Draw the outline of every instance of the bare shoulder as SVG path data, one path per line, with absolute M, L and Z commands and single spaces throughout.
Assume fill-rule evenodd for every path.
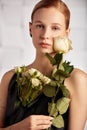
M 71 77 L 75 78 L 78 77 L 83 78 L 87 78 L 87 73 L 79 69 L 75 68 L 71 74 Z
M 66 81 L 66 85 L 67 85 L 69 90 L 70 90 L 71 93 L 77 90 L 77 91 L 81 91 L 84 90 L 82 89 L 87 90 L 87 74 L 83 71 L 79 69 L 75 68 L 68 79 Z
M 71 81 L 75 83 L 76 84 L 78 84 L 83 83 L 81 84 L 87 83 L 87 74 L 83 71 L 79 69 L 75 68 L 71 74 L 71 78 L 70 76 Z
M 1 80 L 0 87 L 0 89 L 7 88 L 12 77 L 15 71 L 13 70 L 15 69 L 13 69 L 9 71 L 4 74 Z
M 8 89 L 9 83 L 14 73 L 14 70 L 9 70 L 11 71 L 6 72 L 3 76 L 1 80 L 0 87 L 0 109 L 1 111 L 1 107 L 4 106 L 5 106 L 8 92 Z
M 70 103 L 70 127 L 69 125 L 70 129 L 73 129 L 73 127 L 76 129 L 83 130 L 85 125 L 85 123 L 87 119 L 87 100 L 86 102 L 87 96 L 87 74 L 83 71 L 79 69 L 77 69 L 75 68 L 72 72 L 69 78 L 67 78 L 65 83 L 66 83 L 67 88 L 69 89 L 71 102 Z

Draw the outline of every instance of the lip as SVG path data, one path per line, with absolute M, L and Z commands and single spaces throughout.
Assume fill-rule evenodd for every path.
M 46 48 L 52 45 L 48 44 L 50 43 L 46 43 L 42 42 L 40 43 L 41 47 Z

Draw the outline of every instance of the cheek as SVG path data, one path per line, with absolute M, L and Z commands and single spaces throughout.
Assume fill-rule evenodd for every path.
M 61 36 L 59 37 L 63 36 L 66 36 L 66 31 L 65 30 L 61 30 L 57 32 L 52 36 L 54 37 L 56 37 Z
M 37 48 L 38 44 L 38 37 L 34 34 L 36 33 L 32 34 L 32 41 L 35 48 Z
M 62 37 L 66 36 L 66 31 L 64 30 L 65 31 L 61 31 L 60 36 L 64 36 Z
M 39 36 L 39 32 L 38 32 L 35 30 L 33 30 L 32 33 L 33 38 L 38 38 Z

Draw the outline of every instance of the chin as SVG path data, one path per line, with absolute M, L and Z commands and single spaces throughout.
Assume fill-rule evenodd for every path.
M 49 54 L 53 53 L 53 51 L 45 49 L 42 49 L 41 52 L 44 53 L 49 53 Z
M 46 51 L 41 53 L 45 54 L 47 53 L 50 54 L 54 54 L 51 52 Z

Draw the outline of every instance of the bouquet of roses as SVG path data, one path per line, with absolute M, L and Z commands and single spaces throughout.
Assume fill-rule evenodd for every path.
M 34 98 L 35 100 L 39 94 L 40 95 L 41 92 L 42 94 L 43 87 L 48 84 L 50 84 L 48 83 L 52 80 L 41 73 L 39 73 L 41 72 L 37 70 L 33 68 L 32 68 L 26 71 L 26 67 L 24 65 L 23 67 L 19 68 L 21 67 L 17 67 L 15 70 L 17 74 L 18 91 L 19 97 L 21 102 L 23 106 L 25 106 L 29 105 L 33 100 L 34 102 Z
M 74 66 L 70 65 L 70 62 L 63 61 L 63 54 L 68 52 L 68 51 L 72 49 L 71 45 L 71 41 L 68 38 L 64 37 L 56 37 L 54 40 L 54 49 L 56 53 L 54 57 L 51 57 L 47 52 L 46 54 L 47 58 L 51 61 L 50 62 L 54 68 L 50 75 L 46 76 L 44 75 L 39 71 L 33 68 L 32 68 L 28 70 L 27 71 L 25 66 L 21 67 L 17 67 L 15 70 L 17 74 L 18 93 L 18 95 L 20 100 L 20 104 L 21 102 L 23 106 L 27 106 L 38 97 L 41 93 L 45 94 L 45 96 L 50 97 L 52 98 L 52 102 L 48 103 L 48 112 L 50 116 L 54 117 L 54 119 L 52 121 L 52 125 L 58 128 L 64 127 L 64 123 L 63 116 L 62 116 L 68 109 L 70 101 L 69 96 L 69 92 L 65 85 L 64 84 L 65 79 L 70 76 L 71 71 L 72 73 L 73 67 Z M 56 97 L 58 93 L 59 89 L 61 89 L 62 93 L 63 96 L 60 98 L 56 100 Z

